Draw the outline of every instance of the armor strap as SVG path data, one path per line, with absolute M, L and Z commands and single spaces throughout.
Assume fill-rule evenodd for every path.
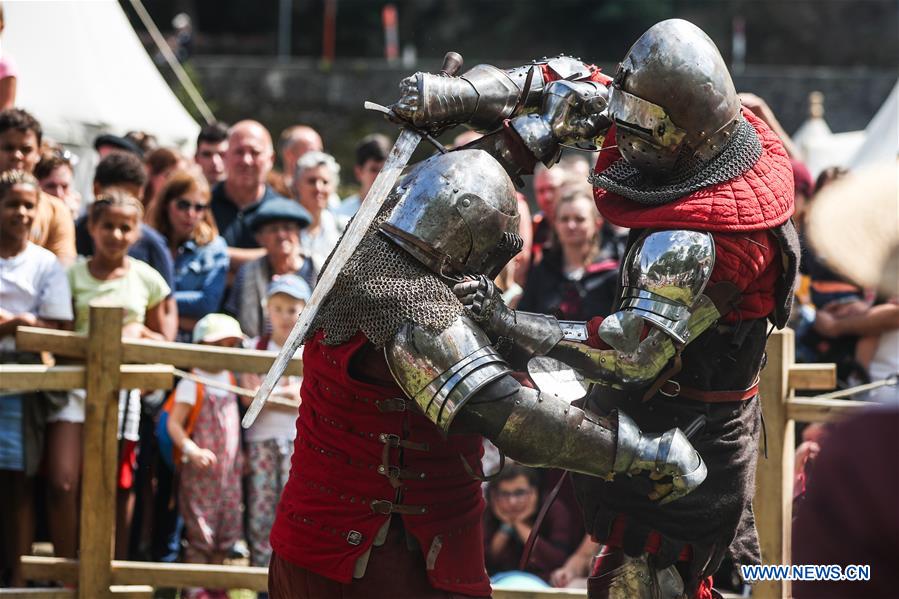
M 701 396 L 712 398 L 711 392 L 692 389 L 694 397 L 690 397 L 682 391 L 686 388 L 671 379 L 681 371 L 682 367 L 681 355 L 687 344 L 674 343 L 676 352 L 670 367 L 661 373 L 643 395 L 642 401 L 648 401 L 658 392 L 670 397 L 679 396 L 700 401 L 737 401 L 751 397 L 756 393 L 749 394 L 746 398 L 741 396 L 733 399 L 697 399 Z M 722 281 L 707 286 L 705 294 L 712 302 L 720 314 L 719 319 L 732 310 L 736 308 L 742 297 L 738 289 L 732 282 Z M 742 391 L 725 393 L 745 393 L 751 389 Z M 757 390 L 757 383 L 754 388 Z
M 387 433 L 381 433 L 379 436 L 379 441 L 390 447 L 401 447 L 419 451 L 429 451 L 429 445 L 426 443 L 421 443 L 410 441 L 406 439 L 402 439 L 399 435 Z
M 407 400 L 400 398 L 389 398 L 376 401 L 375 404 L 378 410 L 383 413 L 398 412 L 405 412 L 407 409 Z
M 428 511 L 426 506 L 405 504 L 400 504 L 387 500 L 373 500 L 370 504 L 371 510 L 376 513 L 386 515 L 396 513 L 410 515 L 420 515 L 424 514 Z
M 670 367 L 661 373 L 660 375 L 647 390 L 643 396 L 642 401 L 647 401 L 653 397 L 662 387 L 670 381 L 670 377 L 674 376 L 680 372 L 682 368 L 682 363 L 681 354 L 686 344 L 675 343 L 675 355 Z
M 553 488 L 547 496 L 535 520 L 530 533 L 523 549 L 522 555 L 519 564 L 519 570 L 525 571 L 529 561 L 531 553 L 538 537 L 539 531 L 550 508 L 555 501 L 562 487 L 568 478 L 569 471 L 565 470 Z
M 497 479 L 498 479 L 504 468 L 506 458 L 504 452 L 498 448 L 497 448 L 500 458 L 500 462 L 496 472 L 491 475 L 487 475 L 483 474 L 483 469 L 479 466 L 482 471 L 480 474 L 474 470 L 466 459 L 464 455 L 459 454 L 460 459 L 467 474 L 479 482 L 492 482 Z

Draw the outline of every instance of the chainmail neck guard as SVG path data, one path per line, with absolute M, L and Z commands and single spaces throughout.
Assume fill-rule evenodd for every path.
M 324 344 L 333 346 L 345 343 L 361 330 L 371 343 L 380 348 L 390 341 L 405 322 L 413 322 L 436 334 L 444 330 L 463 312 L 463 307 L 452 291 L 440 278 L 379 232 L 380 225 L 386 220 L 399 198 L 394 194 L 388 198 L 358 246 L 338 276 L 334 286 L 324 301 L 310 328 L 306 341 L 318 330 L 324 330 Z M 328 268 L 330 256 L 322 270 Z
M 591 174 L 589 180 L 594 186 L 645 205 L 659 205 L 667 203 L 714 184 L 722 183 L 741 175 L 755 165 L 762 152 L 761 142 L 753 126 L 742 115 L 725 149 L 712 160 L 704 163 L 694 158 L 680 159 L 675 168 L 675 174 L 663 181 L 654 181 L 646 177 L 622 158 L 616 161 L 603 171 Z

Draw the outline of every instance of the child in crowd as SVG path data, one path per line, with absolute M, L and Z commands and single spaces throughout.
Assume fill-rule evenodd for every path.
M 37 212 L 39 193 L 37 180 L 26 172 L 13 170 L 0 174 L 0 363 L 39 363 L 38 355 L 16 351 L 15 333 L 18 326 L 36 326 L 56 328 L 72 321 L 71 297 L 63 266 L 51 252 L 28 241 Z M 0 568 L 0 585 L 25 586 L 20 571 L 19 556 L 30 551 L 34 527 L 33 501 L 31 496 L 32 480 L 40 463 L 46 417 L 56 406 L 50 402 L 57 395 L 0 391 L 0 488 L 5 489 L 0 495 L 0 553 L 3 558 Z
M 534 523 L 541 501 L 539 489 L 539 474 L 537 470 L 516 463 L 507 463 L 505 467 L 489 485 L 487 495 L 487 508 L 484 513 L 484 543 L 486 568 L 494 584 L 513 576 L 518 580 L 529 579 L 539 585 L 541 578 L 545 587 L 553 571 L 565 564 L 567 559 L 577 550 L 583 539 L 583 529 L 580 525 L 579 515 L 560 502 L 554 502 L 547 512 L 543 525 L 545 533 L 535 544 L 530 558 L 526 566 L 526 572 L 537 576 L 533 578 L 518 570 L 521 555 Z
M 242 536 L 243 510 L 241 499 L 242 458 L 240 448 L 240 428 L 237 398 L 233 392 L 214 386 L 212 382 L 234 386 L 234 374 L 228 371 L 209 373 L 194 368 L 194 374 L 211 384 L 199 383 L 187 378 L 180 380 L 175 391 L 175 403 L 168 420 L 167 429 L 174 446 L 182 453 L 179 486 L 179 506 L 185 525 L 185 561 L 192 563 L 222 564 L 228 551 Z M 199 319 L 193 331 L 193 341 L 200 344 L 227 347 L 240 347 L 244 337 L 238 322 L 227 315 L 214 313 Z M 193 599 L 226 599 L 227 595 L 223 589 L 184 589 L 183 597 Z M 197 401 L 201 402 L 189 437 L 185 427 Z
M 176 314 L 170 288 L 159 273 L 147 264 L 128 255 L 129 250 L 139 237 L 143 208 L 138 198 L 120 190 L 111 190 L 96 199 L 88 211 L 88 230 L 94 245 L 94 255 L 71 266 L 68 272 L 74 307 L 76 332 L 89 333 L 89 305 L 96 299 L 123 306 L 123 337 L 164 340 L 163 331 L 174 330 Z M 68 405 L 52 418 L 59 425 L 67 425 L 66 430 L 55 438 L 51 430 L 49 467 L 51 472 L 50 514 L 51 534 L 56 520 L 64 550 L 74 556 L 77 521 L 77 483 L 80 476 L 81 450 L 81 428 L 84 421 L 84 391 L 70 393 Z M 138 390 L 122 391 L 119 407 L 119 430 L 122 443 L 120 461 L 116 554 L 119 559 L 125 558 L 134 499 L 132 490 L 140 413 L 140 395 Z
M 293 401 L 295 407 L 269 402 L 252 427 L 245 431 L 249 476 L 247 504 L 248 514 L 248 528 L 247 533 L 251 554 L 251 566 L 267 567 L 272 552 L 269 535 L 274 522 L 276 506 L 288 477 L 296 429 L 295 422 L 299 406 L 301 377 L 285 376 L 274 390 L 274 394 Z M 251 341 L 251 346 L 259 350 L 280 351 L 311 295 L 311 289 L 305 281 L 295 275 L 283 275 L 274 279 L 268 288 L 266 296 L 267 310 L 272 326 L 271 336 L 261 336 Z M 256 390 L 262 382 L 258 374 L 246 374 L 242 379 L 244 386 Z M 244 398 L 245 404 L 249 406 L 250 398 Z

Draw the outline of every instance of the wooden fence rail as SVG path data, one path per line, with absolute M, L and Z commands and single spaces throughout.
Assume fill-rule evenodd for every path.
M 6 389 L 29 390 L 87 389 L 84 435 L 84 460 L 79 560 L 25 556 L 21 559 L 26 577 L 32 580 L 51 580 L 77 586 L 77 592 L 70 589 L 0 589 L 0 597 L 105 599 L 110 598 L 151 598 L 153 587 L 220 587 L 266 590 L 265 568 L 187 564 L 167 564 L 113 560 L 115 513 L 117 443 L 116 436 L 118 393 L 122 388 L 167 389 L 172 385 L 173 367 L 266 373 L 277 354 L 271 352 L 121 339 L 121 309 L 113 306 L 94 305 L 90 306 L 91 336 L 22 326 L 17 333 L 17 348 L 22 351 L 47 351 L 55 355 L 85 360 L 85 366 L 0 365 L 1 386 Z M 820 422 L 839 419 L 863 406 L 862 402 L 794 398 L 795 389 L 830 390 L 836 385 L 834 364 L 795 365 L 793 331 L 786 330 L 773 333 L 768 342 L 768 359 L 760 383 L 767 434 L 767 459 L 759 459 L 755 511 L 764 561 L 768 564 L 789 563 L 795 421 Z M 495 590 L 496 599 L 553 599 L 586 596 L 584 590 L 550 589 L 543 591 Z M 752 595 L 765 599 L 789 598 L 789 584 L 774 581 L 756 584 Z M 302 375 L 302 361 L 293 359 L 287 373 Z

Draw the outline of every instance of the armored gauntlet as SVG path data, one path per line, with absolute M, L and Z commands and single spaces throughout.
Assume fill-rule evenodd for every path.
M 410 120 L 417 126 L 431 129 L 465 123 L 475 128 L 491 128 L 511 116 L 526 92 L 507 72 L 489 65 L 478 65 L 458 77 L 450 77 L 420 72 L 404 79 L 400 84 L 401 98 L 392 108 L 396 113 Z
M 525 361 L 534 355 L 546 355 L 563 339 L 567 337 L 560 322 L 554 316 L 511 310 L 503 301 L 500 293 L 493 282 L 483 275 L 476 279 L 468 280 L 454 286 L 453 291 L 467 309 L 474 320 L 478 322 L 496 344 L 515 362 Z M 586 338 L 585 331 L 582 340 Z
M 608 97 L 608 88 L 598 82 L 559 80 L 549 84 L 543 94 L 543 106 L 539 114 L 526 115 L 518 117 L 512 121 L 512 126 L 523 142 L 538 160 L 549 166 L 555 162 L 559 153 L 559 144 L 591 140 L 609 128 L 610 122 L 605 113 Z

